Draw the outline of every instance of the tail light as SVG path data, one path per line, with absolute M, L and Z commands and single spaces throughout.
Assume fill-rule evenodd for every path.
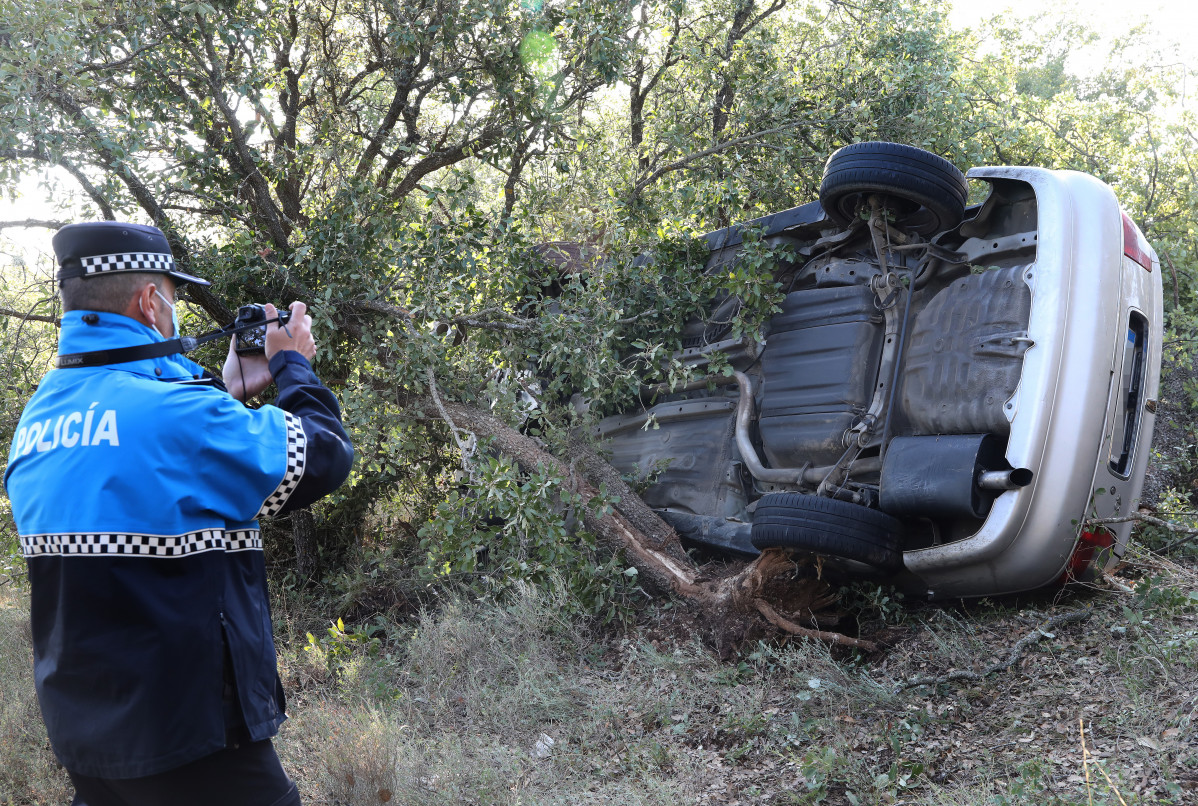
M 1105 550 L 1109 550 L 1114 544 L 1114 535 L 1109 531 L 1100 527 L 1094 530 L 1084 530 L 1079 537 L 1067 567 L 1060 580 L 1062 584 L 1072 581 L 1089 581 L 1102 569 L 1094 565 L 1096 559 L 1101 559 L 1101 564 L 1105 564 L 1107 554 Z
M 1123 229 L 1123 247 L 1124 255 L 1128 257 L 1148 271 L 1152 271 L 1152 257 L 1147 241 L 1125 211 L 1122 215 Z

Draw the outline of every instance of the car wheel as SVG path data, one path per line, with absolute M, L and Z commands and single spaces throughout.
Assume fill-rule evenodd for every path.
M 885 142 L 864 142 L 843 147 L 829 156 L 819 193 L 821 204 L 828 215 L 842 226 L 855 219 L 860 203 L 871 193 L 887 197 L 887 205 L 897 213 L 896 226 L 921 234 L 931 234 L 956 227 L 963 218 L 968 189 L 965 175 L 948 161 L 932 153 L 907 145 Z
M 753 516 L 751 542 L 757 549 L 778 548 L 791 548 L 855 562 L 877 570 L 896 570 L 902 566 L 901 538 L 903 527 L 898 519 L 874 509 L 830 498 L 796 493 L 775 493 L 761 497 Z

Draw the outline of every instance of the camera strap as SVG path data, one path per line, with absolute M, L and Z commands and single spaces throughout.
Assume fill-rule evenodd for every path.
M 59 355 L 56 359 L 55 366 L 60 369 L 93 367 L 162 357 L 180 353 L 184 354 L 195 349 L 200 345 L 220 338 L 255 329 L 281 320 L 277 318 L 262 322 L 262 321 L 244 324 L 239 326 L 233 323 L 223 328 L 195 337 L 179 337 L 160 342 L 127 347 Z

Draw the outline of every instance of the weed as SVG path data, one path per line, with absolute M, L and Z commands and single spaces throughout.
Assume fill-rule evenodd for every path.
M 841 606 L 856 619 L 859 626 L 872 624 L 893 625 L 903 624 L 909 616 L 909 611 L 904 602 L 904 594 L 893 586 L 867 582 L 857 582 L 841 586 L 838 591 L 838 599 Z
M 1143 548 L 1149 551 L 1159 550 L 1166 546 L 1177 544 L 1170 552 L 1172 556 L 1187 559 L 1191 561 L 1198 557 L 1198 539 L 1192 539 L 1178 543 L 1181 538 L 1179 533 L 1154 524 L 1144 524 L 1136 531 Z M 1156 504 L 1158 517 L 1180 527 L 1187 528 L 1198 528 L 1198 515 L 1188 495 L 1184 492 L 1175 488 L 1167 488 L 1160 495 Z M 1195 444 L 1188 444 L 1186 448 L 1186 455 L 1190 458 L 1184 471 L 1185 478 L 1193 477 L 1198 471 L 1198 451 Z
M 798 761 L 802 784 L 806 790 L 806 797 L 800 798 L 797 802 L 807 804 L 819 804 L 825 802 L 832 791 L 848 777 L 853 765 L 848 757 L 835 747 L 827 746 L 805 752 Z M 851 804 L 857 795 L 846 788 L 846 796 Z
M 1198 609 L 1198 591 L 1187 589 L 1177 584 L 1175 578 L 1167 578 L 1160 574 L 1140 579 L 1133 589 L 1135 598 L 1133 607 L 1137 614 L 1150 613 L 1158 613 L 1163 616 L 1168 617 L 1184 612 L 1192 612 Z M 1124 608 L 1126 614 L 1129 608 Z
M 654 739 L 644 743 L 637 748 L 642 759 L 650 765 L 655 768 L 664 770 L 669 768 L 672 764 L 671 756 L 668 749 L 660 742 Z
M 1041 616 L 1000 604 L 921 608 L 908 613 L 902 643 L 874 656 L 851 655 L 816 642 L 757 643 L 726 661 L 695 640 L 671 639 L 664 628 L 680 611 L 661 607 L 643 635 L 596 633 L 593 621 L 571 616 L 563 604 L 572 594 L 555 583 L 514 585 L 502 601 L 466 590 L 429 589 L 423 609 L 355 620 L 328 612 L 337 599 L 319 590 L 276 587 L 274 614 L 291 717 L 276 743 L 306 802 L 368 806 L 383 803 L 569 804 L 607 801 L 635 806 L 729 800 L 766 804 L 918 804 L 922 806 L 1115 805 L 1120 792 L 1129 803 L 1189 803 L 1198 769 L 1186 753 L 1198 716 L 1198 610 L 1187 599 L 1196 586 L 1192 572 L 1158 560 L 1128 594 L 1092 595 L 1093 618 L 1057 632 L 1051 652 L 1030 655 L 1018 666 L 963 687 L 899 691 L 897 681 L 1001 659 Z M 70 789 L 46 748 L 30 680 L 26 593 L 10 588 L 0 612 L 0 804 L 11 789 L 26 801 L 67 802 Z M 1077 733 L 1077 716 L 1087 719 L 1090 759 L 1083 765 Z
M 343 619 L 339 618 L 326 630 L 327 634 L 319 639 L 310 632 L 306 634 L 308 643 L 304 650 L 325 661 L 330 667 L 341 666 L 349 659 L 363 652 L 370 654 L 376 654 L 381 643 L 379 639 L 372 635 L 381 628 L 375 625 L 356 631 L 347 631 Z
M 714 677 L 714 681 L 717 685 L 726 686 L 733 686 L 740 685 L 753 677 L 754 670 L 753 666 L 744 660 L 741 660 L 732 665 L 718 671 Z
M 18 533 L 12 519 L 11 508 L 11 502 L 4 496 L 0 495 L 0 586 L 10 585 L 25 581 L 27 577 L 26 563 L 22 558 Z
M 397 684 L 412 707 L 410 717 L 432 724 L 490 729 L 500 732 L 536 735 L 545 725 L 564 719 L 576 694 L 575 686 L 561 665 L 560 654 L 566 641 L 586 645 L 588 638 L 560 614 L 560 599 L 546 598 L 536 589 L 525 587 L 521 598 L 504 609 L 457 599 L 447 601 L 439 615 L 425 610 L 404 649 L 404 661 Z
M 1042 761 L 1038 759 L 1019 763 L 1016 768 L 1014 777 L 1010 780 L 1009 789 L 1007 793 L 1000 793 L 995 796 L 995 806 L 1005 806 L 1009 803 L 1014 804 L 1043 801 L 1046 787 L 1045 777 L 1046 769 Z
M 751 738 L 758 736 L 765 732 L 768 722 L 764 715 L 754 713 L 747 715 L 738 714 L 730 716 L 724 723 L 723 728 L 728 731 Z

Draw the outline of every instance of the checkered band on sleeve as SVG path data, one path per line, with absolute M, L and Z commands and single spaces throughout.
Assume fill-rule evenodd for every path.
M 306 439 L 300 418 L 289 412 L 283 412 L 286 418 L 287 440 L 287 466 L 282 480 L 277 488 L 264 502 L 258 513 L 257 518 L 274 516 L 278 514 L 298 485 L 303 475 L 306 461 Z
M 80 259 L 86 276 L 112 272 L 130 271 L 137 272 L 169 272 L 175 270 L 175 261 L 172 254 L 142 252 L 138 253 L 122 253 L 85 257 Z
M 132 556 L 158 558 L 177 558 L 225 548 L 225 535 L 222 529 L 212 529 L 172 536 L 117 533 L 79 533 L 28 535 L 21 537 L 22 554 L 27 559 L 49 556 L 100 555 L 109 556 Z

